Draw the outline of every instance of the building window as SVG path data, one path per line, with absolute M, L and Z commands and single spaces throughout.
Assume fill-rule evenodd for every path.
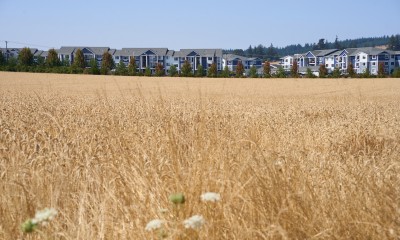
M 326 67 L 329 67 L 329 64 L 325 64 Z
M 356 63 L 356 68 L 359 68 L 359 63 Z
M 208 57 L 208 61 L 212 61 L 212 57 Z
M 376 59 L 378 57 L 376 55 L 372 55 L 372 59 Z
M 372 62 L 372 66 L 375 66 L 376 64 L 376 62 Z
M 374 69 L 376 68 L 372 69 L 372 73 L 376 73 L 376 69 Z
M 119 60 L 119 56 L 115 56 L 115 59 L 118 60 Z
M 174 57 L 174 61 L 178 61 L 178 57 Z
M 394 62 L 391 62 L 391 65 L 394 66 Z
M 385 62 L 385 66 L 388 66 L 389 65 L 388 62 Z
M 389 55 L 385 55 L 385 59 L 388 60 L 389 59 Z
M 366 58 L 365 54 L 362 58 L 362 59 L 366 59 Z
M 366 63 L 363 63 L 363 66 L 366 66 Z
M 395 55 L 391 55 L 391 58 L 394 59 Z

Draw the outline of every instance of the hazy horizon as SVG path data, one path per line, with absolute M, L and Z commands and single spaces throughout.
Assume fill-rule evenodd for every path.
M 276 48 L 294 44 L 316 43 L 321 37 L 331 42 L 338 36 L 339 40 L 352 39 L 364 37 L 378 37 L 400 33 L 397 13 L 400 8 L 400 2 L 395 0 L 384 0 L 379 2 L 351 1 L 337 0 L 333 6 L 313 0 L 302 3 L 292 0 L 286 1 L 284 6 L 281 2 L 267 2 L 258 0 L 247 3 L 239 3 L 235 1 L 210 1 L 180 3 L 164 2 L 159 0 L 135 3 L 127 1 L 115 1 L 112 6 L 106 1 L 95 1 L 91 0 L 82 2 L 75 0 L 69 2 L 44 0 L 38 2 L 2 0 L 0 4 L 2 11 L 0 18 L 1 24 L 0 47 L 5 47 L 5 40 L 9 41 L 8 47 L 28 47 L 41 49 L 56 48 L 63 46 L 101 46 L 119 49 L 125 47 L 164 47 L 176 50 L 187 48 L 206 48 L 243 49 L 260 44 L 268 46 L 272 43 Z

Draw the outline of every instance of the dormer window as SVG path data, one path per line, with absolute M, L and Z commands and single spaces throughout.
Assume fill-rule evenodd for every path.
M 372 55 L 372 59 L 374 60 L 378 57 L 376 55 Z

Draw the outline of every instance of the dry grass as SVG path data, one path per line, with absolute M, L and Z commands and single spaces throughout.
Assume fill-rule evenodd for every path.
M 199 231 L 199 239 L 399 239 L 400 233 L 400 81 L 395 79 L 349 79 L 329 80 L 307 79 L 189 79 L 116 77 L 13 73 L 0 73 L 0 239 L 64 239 L 152 239 L 158 236 L 145 230 L 146 223 L 155 218 L 167 219 L 168 239 L 176 239 L 188 233 L 179 222 L 194 214 L 202 214 L 208 223 Z M 22 235 L 19 227 L 22 222 L 44 207 L 55 207 L 60 213 L 51 224 L 43 228 L 43 234 Z M 178 215 L 167 197 L 174 192 L 184 192 L 187 200 Z M 209 191 L 221 193 L 221 202 L 206 205 L 200 201 L 200 194 Z M 160 209 L 169 209 L 163 214 Z

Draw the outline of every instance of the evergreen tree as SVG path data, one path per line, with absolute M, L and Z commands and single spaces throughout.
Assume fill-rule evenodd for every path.
M 4 56 L 2 51 L 0 49 L 0 66 L 2 66 L 6 64 L 6 60 Z
M 100 69 L 99 71 L 98 65 L 96 59 L 92 58 L 94 59 L 91 59 L 89 63 L 90 69 L 89 73 L 95 75 L 101 74 L 100 73 Z
M 200 63 L 197 68 L 196 75 L 196 77 L 204 77 L 205 73 L 204 75 L 204 69 L 202 65 Z
M 250 69 L 249 74 L 250 78 L 257 78 L 258 76 L 257 72 L 257 68 L 253 65 Z
M 146 67 L 144 74 L 144 76 L 148 77 L 152 76 L 151 69 L 148 67 Z
M 319 76 L 320 78 L 324 78 L 326 77 L 328 73 L 326 68 L 324 64 L 321 64 L 319 68 Z
M 337 35 L 334 43 L 334 48 L 337 49 L 342 49 L 342 48 L 338 40 L 338 36 Z
M 157 63 L 155 70 L 155 75 L 159 77 L 164 76 L 165 74 L 164 67 L 161 63 Z
M 132 76 L 136 76 L 137 72 L 137 68 L 135 58 L 131 56 L 130 59 L 130 61 L 128 67 L 128 75 Z
M 115 70 L 115 74 L 118 75 L 124 76 L 128 75 L 128 71 L 125 64 L 122 60 L 122 58 L 117 65 Z
M 24 47 L 19 53 L 18 58 L 19 64 L 20 64 L 24 66 L 31 66 L 33 63 L 33 55 L 30 49 L 31 48 Z
M 270 78 L 271 76 L 271 69 L 270 62 L 268 61 L 266 61 L 263 68 L 263 77 L 266 78 Z
M 307 68 L 306 72 L 306 76 L 305 74 L 306 78 L 313 78 L 317 77 L 313 74 L 311 69 L 309 68 Z
M 284 68 L 281 66 L 280 65 L 276 74 L 276 77 L 279 78 L 286 78 L 286 74 Z
M 107 51 L 105 51 L 102 56 L 101 73 L 101 74 L 105 75 L 109 73 L 115 66 L 115 64 L 111 54 Z
M 221 77 L 225 78 L 229 78 L 230 76 L 230 71 L 228 66 L 225 66 L 222 72 L 221 73 Z
M 271 42 L 270 48 L 269 46 L 266 53 L 266 57 L 270 60 L 273 60 L 277 58 L 278 58 L 278 54 L 276 49 L 274 47 L 272 43 Z
M 208 77 L 215 78 L 217 77 L 217 67 L 215 63 L 214 64 L 213 62 L 209 68 L 207 73 Z
M 83 52 L 82 50 L 78 48 L 76 51 L 74 58 L 73 66 L 79 68 L 83 69 L 84 67 L 85 69 L 85 62 Z
M 169 76 L 174 77 L 178 75 L 178 73 L 177 69 L 175 65 L 172 65 L 169 70 Z
M 294 59 L 293 64 L 291 68 L 291 77 L 293 78 L 297 78 L 298 76 L 298 65 L 296 59 L 295 61 Z
M 392 76 L 394 78 L 400 78 L 400 68 L 399 67 L 397 68 L 393 71 Z
M 313 49 L 316 50 L 322 50 L 326 49 L 327 45 L 326 41 L 324 41 L 326 40 L 322 38 L 321 40 L 320 38 L 317 44 L 318 45 L 315 45 Z
M 70 66 L 70 62 L 69 55 L 66 55 L 62 62 L 61 63 L 62 66 L 69 67 Z
M 341 77 L 341 73 L 339 68 L 335 68 L 332 73 L 332 78 L 340 78 Z
M 349 63 L 347 67 L 347 72 L 350 77 L 353 78 L 357 75 L 356 74 L 352 63 Z
M 379 78 L 383 78 L 385 77 L 384 64 L 385 63 L 381 62 L 378 64 L 378 76 Z
M 247 57 L 252 57 L 253 55 L 253 49 L 251 45 L 250 45 L 248 49 L 247 48 L 246 53 Z
M 184 77 L 188 77 L 192 76 L 192 68 L 190 63 L 186 60 L 185 61 L 183 65 L 182 64 L 181 72 L 181 76 Z
M 48 51 L 48 55 L 46 61 L 46 65 L 50 67 L 60 66 L 60 64 L 61 64 L 59 59 L 58 56 L 57 51 L 56 53 L 55 49 L 51 49 Z
M 243 76 L 244 72 L 244 67 L 241 61 L 239 61 L 236 67 L 236 77 L 241 78 L 245 76 Z

